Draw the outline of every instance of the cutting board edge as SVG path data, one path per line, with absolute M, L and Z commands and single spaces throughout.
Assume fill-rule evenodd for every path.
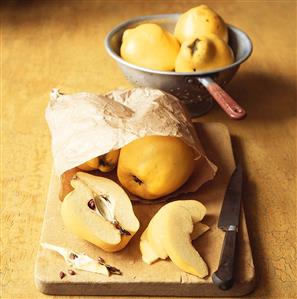
M 98 284 L 80 283 L 71 284 L 59 283 L 51 283 L 49 284 L 45 281 L 41 280 L 37 277 L 35 277 L 35 285 L 40 292 L 47 295 L 64 295 L 69 296 L 73 295 L 78 296 L 142 296 L 187 297 L 197 297 L 195 296 L 204 297 L 239 297 L 244 296 L 250 293 L 254 290 L 256 282 L 255 276 L 250 279 L 252 280 L 237 285 L 229 291 L 223 291 L 218 289 L 215 285 L 211 285 L 207 283 L 201 284 L 199 286 L 199 290 L 197 290 L 196 285 L 192 283 L 179 284 L 177 289 L 175 288 L 178 284 L 165 282 L 161 283 L 153 283 L 149 284 L 145 282 L 134 282 L 118 283 L 118 287 L 116 287 L 117 283 L 112 282 L 108 283 L 108 282 Z

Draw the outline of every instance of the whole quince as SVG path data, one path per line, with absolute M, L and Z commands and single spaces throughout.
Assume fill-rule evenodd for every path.
M 181 44 L 186 40 L 196 38 L 201 35 L 216 34 L 226 42 L 228 42 L 228 29 L 223 19 L 214 11 L 205 5 L 200 5 L 189 10 L 180 16 L 176 25 L 174 34 Z
M 213 33 L 207 36 L 200 36 L 196 38 L 190 39 L 183 42 L 175 63 L 175 72 L 185 72 L 202 71 L 209 70 L 225 66 L 229 64 L 233 63 L 234 59 L 232 50 L 227 44 L 226 42 Z
M 180 48 L 179 42 L 176 39 L 171 33 L 163 29 L 158 24 L 145 23 L 147 24 L 142 24 L 134 28 L 125 30 L 122 39 L 122 43 L 120 51 L 122 58 L 127 61 L 136 65 L 152 69 L 169 71 L 174 70 L 174 66 L 176 57 Z
M 114 150 L 110 152 L 95 158 L 89 160 L 82 164 L 77 167 L 80 169 L 86 171 L 90 171 L 98 169 L 102 172 L 109 172 L 113 170 L 116 167 L 119 155 L 120 150 Z
M 165 136 L 147 136 L 133 141 L 122 148 L 120 154 L 118 163 L 117 174 L 120 182 L 130 192 L 142 198 L 150 200 L 158 198 L 169 194 L 175 191 L 185 183 L 193 172 L 194 164 L 194 153 L 193 149 L 177 137 Z

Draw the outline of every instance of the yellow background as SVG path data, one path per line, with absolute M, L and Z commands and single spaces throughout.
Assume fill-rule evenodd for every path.
M 1 237 L 1 285 L 3 298 L 52 298 L 41 294 L 34 288 L 33 267 L 38 246 L 52 161 L 50 147 L 50 135 L 43 115 L 52 87 L 59 87 L 65 92 L 85 91 L 102 92 L 118 87 L 130 87 L 115 63 L 106 53 L 103 44 L 103 37 L 118 23 L 137 15 L 182 12 L 203 2 L 196 1 L 41 1 L 7 1 L 1 4 L 1 120 L 2 124 L 1 145 L 2 192 Z M 227 124 L 233 137 L 236 156 L 243 162 L 245 169 L 244 202 L 258 279 L 256 290 L 246 298 L 296 298 L 296 94 L 296 1 L 203 1 L 219 13 L 228 23 L 233 24 L 247 32 L 254 42 L 254 54 L 242 67 L 234 80 L 226 89 L 248 110 L 248 118 L 242 121 L 232 121 L 217 107 L 198 120 L 204 122 L 218 121 Z

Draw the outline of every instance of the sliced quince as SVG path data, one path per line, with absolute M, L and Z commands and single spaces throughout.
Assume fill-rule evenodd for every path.
M 170 203 L 161 208 L 152 219 L 141 237 L 140 248 L 144 262 L 150 264 L 159 259 L 165 259 L 169 256 L 172 261 L 180 268 L 184 271 L 204 278 L 208 273 L 207 266 L 199 254 L 191 244 L 191 240 L 197 237 L 207 230 L 208 230 L 208 226 L 199 223 L 203 218 L 206 212 L 204 205 L 197 201 L 193 200 L 183 200 Z
M 189 211 L 183 208 L 186 212 L 182 212 L 176 209 L 171 211 L 171 215 L 166 221 L 164 226 L 164 230 L 166 230 L 167 234 L 164 234 L 163 242 L 164 248 L 172 262 L 181 269 L 186 272 L 197 276 L 203 278 L 208 275 L 208 268 L 205 262 L 199 254 L 197 250 L 192 246 L 190 235 L 193 229 L 193 223 L 191 215 Z M 171 228 L 175 225 L 175 229 Z
M 78 172 L 71 181 L 71 184 L 74 189 L 65 198 L 62 204 L 61 211 L 62 218 L 65 225 L 68 229 L 81 238 L 90 242 L 106 251 L 111 252 L 118 251 L 124 248 L 139 228 L 139 222 L 134 214 L 131 202 L 128 196 L 120 186 L 111 180 L 106 178 L 94 176 L 83 172 Z
M 199 222 L 195 223 L 194 222 L 193 229 L 193 230 L 190 236 L 191 238 L 191 240 L 195 240 L 209 230 L 210 228 L 209 226 L 203 223 Z
M 147 233 L 146 229 L 141 236 L 140 245 L 140 249 L 142 254 L 142 258 L 145 263 L 150 264 L 154 263 L 155 262 L 161 258 L 158 254 L 158 253 L 154 248 L 152 244 L 148 241 Z M 198 222 L 194 224 L 193 230 L 190 236 L 191 240 L 195 240 L 210 229 L 209 226 L 200 222 Z M 162 259 L 166 259 L 169 255 L 167 253 L 163 254 Z

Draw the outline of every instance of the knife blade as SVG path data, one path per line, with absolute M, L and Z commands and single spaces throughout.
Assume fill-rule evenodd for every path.
M 236 242 L 239 223 L 240 215 L 240 210 L 242 194 L 242 180 L 243 182 L 242 166 L 238 164 L 232 175 L 227 188 L 223 202 L 218 222 L 218 227 L 224 231 L 225 235 L 220 258 L 219 265 L 217 271 L 213 273 L 212 277 L 213 283 L 223 290 L 230 289 L 233 285 L 234 281 L 233 276 L 234 262 L 236 247 Z

